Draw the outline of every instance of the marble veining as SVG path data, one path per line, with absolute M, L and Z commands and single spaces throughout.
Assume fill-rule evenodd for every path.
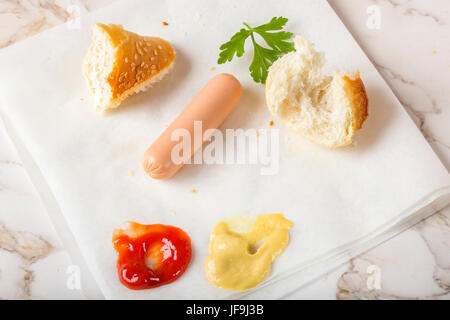
M 23 272 L 22 282 L 18 284 L 22 290 L 22 298 L 31 298 L 31 284 L 34 279 L 34 272 L 30 269 L 33 263 L 44 258 L 49 254 L 53 247 L 50 243 L 41 237 L 32 233 L 28 232 L 10 230 L 4 225 L 0 223 L 0 249 L 5 250 L 13 254 L 19 255 L 22 261 L 21 265 L 19 267 Z M 0 272 L 0 282 L 2 277 L 6 277 L 7 274 L 4 270 L 3 274 Z
M 393 8 L 397 8 L 402 10 L 402 14 L 405 15 L 415 15 L 424 17 L 432 19 L 433 21 L 439 25 L 443 25 L 444 23 L 441 19 L 432 13 L 412 6 L 410 1 L 388 0 L 373 0 L 374 3 L 378 3 L 385 2 L 389 3 Z
M 115 0 L 98 0 L 94 1 L 66 0 L 0 0 L 0 27 L 4 27 L 0 35 L 0 48 L 8 46 L 16 42 L 71 19 L 76 18 L 77 15 L 85 13 L 110 3 Z
M 7 34 L 2 34 L 2 40 L 0 44 L 0 48 L 8 46 L 22 39 L 33 35 L 56 24 L 64 21 L 68 18 L 68 13 L 54 1 L 24 1 L 17 0 L 13 1 L 0 1 L 0 13 L 4 21 L 12 22 L 13 21 L 17 22 L 18 27 L 13 29 L 9 29 Z
M 445 291 L 445 294 L 450 294 L 450 243 L 447 241 L 442 241 L 450 232 L 450 213 L 439 212 L 416 227 L 415 227 L 427 245 L 435 260 L 435 269 L 433 274 L 433 278 L 440 288 Z
M 434 282 L 439 290 L 433 293 L 416 296 L 401 295 L 390 292 L 384 288 L 382 282 L 379 288 L 372 289 L 367 287 L 368 278 L 372 275 L 366 271 L 370 265 L 383 265 L 383 261 L 380 257 L 369 252 L 351 260 L 346 271 L 338 278 L 337 287 L 336 298 L 344 300 L 351 299 L 392 299 L 415 300 L 440 299 L 450 299 L 450 258 L 448 253 L 450 252 L 450 244 L 448 240 L 448 235 L 450 232 L 450 209 L 445 212 L 440 212 L 414 226 L 411 230 L 417 233 L 423 240 L 434 260 L 434 267 L 429 279 Z M 380 270 L 384 270 L 381 266 Z
M 18 166 L 22 167 L 23 166 L 21 162 L 12 160 L 0 160 L 0 165 L 9 165 Z
M 447 89 L 449 81 L 450 31 L 449 27 L 450 7 L 448 0 L 423 1 L 419 0 L 328 0 L 366 52 L 445 165 L 450 169 L 450 127 L 450 94 Z M 304 288 L 289 295 L 287 299 L 317 298 L 340 299 L 450 299 L 450 208 L 448 207 L 403 233 L 360 256 Z M 70 259 L 64 249 L 60 247 L 58 238 L 22 165 L 10 143 L 0 123 L 0 298 L 82 298 L 81 293 L 68 290 L 66 284 L 66 269 L 70 264 Z M 49 28 L 118 0 L 0 0 L 0 48 L 6 47 Z M 366 26 L 368 7 L 376 5 L 380 11 L 380 28 L 371 29 Z M 367 271 L 374 266 L 379 274 L 379 280 L 373 278 L 374 274 Z M 378 286 L 370 287 L 367 281 L 379 281 Z M 417 41 L 417 32 L 421 32 L 421 41 Z
M 422 87 L 413 81 L 406 79 L 400 74 L 390 68 L 377 64 L 375 65 L 385 78 L 393 82 L 395 81 L 410 87 L 417 92 L 421 92 L 424 98 L 423 100 L 428 101 L 424 105 L 418 106 L 412 101 L 407 101 L 400 96 L 394 86 L 392 89 L 399 99 L 400 103 L 403 105 L 424 135 L 427 140 L 431 142 L 435 142 L 439 143 L 445 147 L 450 148 L 446 143 L 433 136 L 433 134 L 427 130 L 427 115 L 431 114 L 438 115 L 443 111 L 437 104 L 436 100 Z
M 7 229 L 4 225 L 0 224 L 0 248 L 8 251 L 17 253 L 18 254 L 27 261 L 33 262 L 44 257 L 49 253 L 52 248 L 49 242 L 43 239 L 39 236 L 29 232 L 15 231 Z

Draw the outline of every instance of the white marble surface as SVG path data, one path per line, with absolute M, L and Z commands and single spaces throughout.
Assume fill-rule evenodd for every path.
M 384 77 L 448 169 L 450 168 L 450 86 L 450 2 L 446 0 L 328 0 Z M 0 299 L 31 299 L 63 298 L 74 299 L 85 298 L 73 283 L 73 271 L 70 258 L 61 243 L 16 153 L 0 122 Z M 450 299 L 450 208 L 446 208 L 407 231 L 347 263 L 341 267 L 301 289 L 286 295 L 286 299 Z M 0 49 L 69 19 L 104 6 L 116 0 L 0 0 Z

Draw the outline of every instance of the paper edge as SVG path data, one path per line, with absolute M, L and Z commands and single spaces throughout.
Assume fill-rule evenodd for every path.
M 289 280 L 292 284 L 292 278 L 300 275 L 301 278 L 295 288 L 280 296 L 267 296 L 263 299 L 280 299 L 301 288 L 326 273 L 336 268 L 357 256 L 392 238 L 435 213 L 450 204 L 450 186 L 446 186 L 433 192 L 412 206 L 415 210 L 408 209 L 399 214 L 396 218 L 384 224 L 364 237 L 340 246 L 308 262 L 302 263 L 303 267 L 295 266 L 279 275 L 253 289 L 243 292 L 233 293 L 223 299 L 255 299 L 252 295 L 265 291 L 274 285 L 281 285 L 282 281 Z M 54 228 L 64 247 L 68 252 L 73 263 L 81 268 L 82 294 L 88 299 L 105 299 L 105 295 L 100 288 L 96 279 L 84 256 L 52 191 L 41 171 L 15 129 L 13 123 L 0 108 L 0 121 L 4 123 L 7 134 L 12 142 L 21 160 L 33 186 L 36 190 L 41 201 Z M 337 13 L 327 0 L 323 0 L 344 27 L 353 41 L 364 54 L 376 72 L 391 91 L 401 108 L 408 116 L 413 121 L 389 85 Z M 1 50 L 6 51 L 13 47 L 22 45 L 29 40 L 56 29 L 62 28 L 71 23 L 71 19 L 61 24 L 54 26 L 28 38 L 20 41 Z M 305 273 L 325 261 L 331 261 L 330 266 L 324 268 L 311 278 Z M 77 19 L 85 19 L 97 12 L 112 7 L 117 3 L 112 3 L 83 15 Z M 422 137 L 443 168 L 447 169 L 442 162 L 421 132 Z M 432 208 L 441 198 L 445 198 L 443 206 L 437 209 Z M 444 193 L 439 196 L 440 191 Z M 434 198 L 427 203 L 430 198 Z
M 4 112 L 0 109 L 0 123 L 3 122 L 5 130 L 13 145 L 33 186 L 37 192 L 39 198 L 52 224 L 57 235 L 61 241 L 65 250 L 68 252 L 72 263 L 80 268 L 81 293 L 87 299 L 106 299 L 98 284 L 98 282 L 93 275 L 92 271 L 75 239 L 76 239 L 58 203 L 45 178 L 14 127 L 12 122 Z
M 364 237 L 338 247 L 312 260 L 302 263 L 303 266 L 294 266 L 289 270 L 285 271 L 281 276 L 275 277 L 253 289 L 244 292 L 240 292 L 229 295 L 226 299 L 262 299 L 258 297 L 253 297 L 264 291 L 265 299 L 281 299 L 291 293 L 304 287 L 324 274 L 333 270 L 355 257 L 371 249 L 392 238 L 439 211 L 450 205 L 450 185 L 437 190 L 427 195 L 424 199 L 420 200 L 388 222 L 384 224 Z M 272 286 L 280 285 L 287 280 L 291 283 L 295 282 L 296 286 L 287 293 L 281 295 L 274 295 L 270 296 L 270 290 Z M 314 273 L 313 269 L 320 267 L 323 268 L 312 276 L 309 276 L 308 272 Z M 291 279 L 299 277 L 298 282 Z M 328 264 L 324 267 L 325 261 Z

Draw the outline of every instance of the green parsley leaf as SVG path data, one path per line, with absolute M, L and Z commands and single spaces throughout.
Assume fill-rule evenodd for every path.
M 245 29 L 241 29 L 239 32 L 232 36 L 229 42 L 227 42 L 220 46 L 220 50 L 222 50 L 219 55 L 218 63 L 221 64 L 232 60 L 235 54 L 239 57 L 243 56 L 244 50 L 244 46 L 246 38 L 247 39 L 251 32 Z
M 266 24 L 254 28 L 255 32 L 256 30 L 265 31 L 271 31 L 282 30 L 282 29 L 285 25 L 287 23 L 288 19 L 283 17 L 273 17 L 270 22 Z
M 274 31 L 282 30 L 289 19 L 282 17 L 273 17 L 269 23 L 253 28 L 243 22 L 247 29 L 242 29 L 231 38 L 229 42 L 224 43 L 220 48 L 221 51 L 219 55 L 218 63 L 222 64 L 232 60 L 234 56 L 241 57 L 245 51 L 244 46 L 246 40 L 250 35 L 254 48 L 254 56 L 251 64 L 249 68 L 251 75 L 255 82 L 264 84 L 266 80 L 269 68 L 278 58 L 287 53 L 295 50 L 293 43 L 289 41 L 293 34 L 285 31 L 269 32 Z M 265 41 L 269 48 L 265 48 L 257 43 L 253 33 L 259 34 Z
M 261 46 L 257 44 L 252 37 L 252 41 L 254 46 L 254 55 L 253 60 L 249 68 L 251 75 L 255 82 L 260 83 L 265 83 L 268 73 L 268 69 L 272 64 L 274 62 L 280 57 L 280 52 L 273 50 L 268 49 Z

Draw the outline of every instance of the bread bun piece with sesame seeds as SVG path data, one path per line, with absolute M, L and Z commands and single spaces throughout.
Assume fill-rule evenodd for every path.
M 322 69 L 325 64 L 325 59 L 323 54 L 315 51 L 313 44 L 296 35 L 295 42 L 296 51 L 287 54 L 278 60 L 270 67 L 266 83 L 266 100 L 269 110 L 275 115 L 285 121 L 290 128 L 313 142 L 329 148 L 336 148 L 346 146 L 352 143 L 352 139 L 356 131 L 360 129 L 368 116 L 368 97 L 358 71 L 353 74 L 345 74 L 337 71 L 331 76 L 322 74 Z
M 93 27 L 93 41 L 83 62 L 83 73 L 87 81 L 88 86 L 94 96 L 95 109 L 102 111 L 118 107 L 123 100 L 134 93 L 148 89 L 153 84 L 161 80 L 170 70 L 173 66 L 175 58 L 175 51 L 171 44 L 161 38 L 155 37 L 141 36 L 132 32 L 124 30 L 121 25 L 95 23 Z

